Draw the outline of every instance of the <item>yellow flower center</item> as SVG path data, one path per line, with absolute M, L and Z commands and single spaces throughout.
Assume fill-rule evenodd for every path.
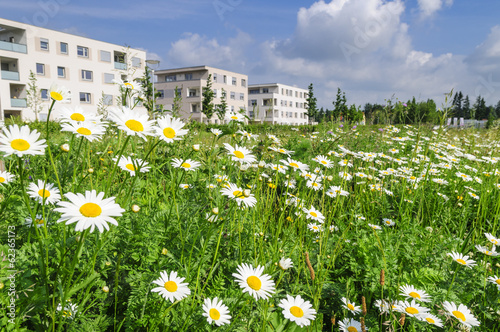
M 304 312 L 303 311 L 300 307 L 296 306 L 292 306 L 289 310 L 292 315 L 299 318 L 304 316 Z
M 244 154 L 242 152 L 238 151 L 235 151 L 233 152 L 236 157 L 240 159 L 243 159 L 244 158 Z
M 219 320 L 220 318 L 220 313 L 217 309 L 213 308 L 212 307 L 209 311 L 209 315 L 211 319 L 215 320 Z
M 41 198 L 46 198 L 50 197 L 51 193 L 50 195 L 50 192 L 44 189 L 40 189 L 38 192 L 39 196 L 43 197 Z
M 238 191 L 234 191 L 233 194 L 235 197 L 236 198 L 244 199 L 243 198 L 245 197 L 242 191 L 236 190 Z
M 64 310 L 62 313 L 63 318 L 64 317 L 68 317 L 72 316 L 71 312 L 69 311 Z
M 492 239 L 491 242 L 496 245 L 498 244 L 498 241 L 496 239 Z
M 169 281 L 164 284 L 164 288 L 169 292 L 173 292 L 177 291 L 178 287 L 178 285 L 173 281 Z
M 79 134 L 87 136 L 92 134 L 92 133 L 89 129 L 82 127 L 78 129 L 77 130 L 77 131 Z
M 495 281 L 499 286 L 500 284 L 500 279 L 496 279 Z
M 355 327 L 351 326 L 350 325 L 347 329 L 348 332 L 358 332 L 358 331 Z
M 176 134 L 175 130 L 169 127 L 170 128 L 165 128 L 163 131 L 164 136 L 170 139 L 173 139 L 174 138 Z
M 316 212 L 312 211 L 308 213 L 311 213 L 309 214 L 316 218 L 317 216 L 318 218 L 318 214 Z
M 462 259 L 457 259 L 456 261 L 461 264 L 464 265 L 466 265 L 466 262 Z
M 239 118 L 236 116 L 231 116 L 231 119 L 236 120 Z
M 258 277 L 254 276 L 251 276 L 247 278 L 247 283 L 250 288 L 257 291 L 261 289 L 262 283 L 260 279 Z
M 81 206 L 79 210 L 82 215 L 86 217 L 90 217 L 93 218 L 98 216 L 102 213 L 102 209 L 101 208 L 98 204 L 92 203 L 85 203 L 85 204 Z
M 136 169 L 133 164 L 127 164 L 125 167 L 131 171 L 135 171 Z
M 427 322 L 431 324 L 435 324 L 435 320 L 429 317 L 427 317 L 425 318 Z
M 418 293 L 414 292 L 410 292 L 409 294 L 411 297 L 421 299 L 421 297 Z
M 409 307 L 404 310 L 409 314 L 410 314 L 414 315 L 419 313 L 419 312 L 416 308 L 412 307 Z
M 291 162 L 293 163 L 290 163 L 291 168 L 292 167 L 299 168 L 299 165 L 297 163 Z
M 349 303 L 348 302 L 347 306 L 349 310 L 354 310 L 355 309 L 353 305 Z
M 466 319 L 463 313 L 459 311 L 453 311 L 452 314 L 457 318 L 463 321 L 464 323 L 466 320 Z
M 284 153 L 286 151 L 282 149 L 279 149 L 279 151 L 280 153 Z
M 55 101 L 59 101 L 63 100 L 63 96 L 58 92 L 55 91 L 51 91 L 50 94 L 52 99 L 57 100 Z
M 3 177 L 0 177 L 0 183 L 2 183 L 6 181 L 7 180 Z
M 125 85 L 124 86 L 127 88 L 134 89 L 134 87 L 131 83 L 127 82 L 123 84 Z
M 321 160 L 321 163 L 325 165 L 328 163 L 324 160 Z
M 85 121 L 85 117 L 82 114 L 78 113 L 73 113 L 70 117 L 72 120 L 77 121 Z
M 191 168 L 191 165 L 188 163 L 185 162 L 181 164 L 181 167 L 186 168 Z
M 14 139 L 11 143 L 11 147 L 15 150 L 21 151 L 25 151 L 29 149 L 30 147 L 30 145 L 26 140 L 22 139 Z
M 127 127 L 133 131 L 140 132 L 144 131 L 144 127 L 143 127 L 142 123 L 136 120 L 131 119 L 131 120 L 126 121 L 125 124 Z

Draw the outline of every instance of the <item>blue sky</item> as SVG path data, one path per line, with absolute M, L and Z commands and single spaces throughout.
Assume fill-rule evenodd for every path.
M 350 103 L 380 102 L 393 97 L 403 101 L 415 95 L 418 101 L 433 97 L 440 106 L 445 92 L 461 90 L 473 100 L 480 94 L 491 104 L 496 104 L 500 98 L 500 2 L 495 0 L 415 0 L 411 1 L 393 0 L 272 1 L 252 0 L 153 0 L 140 2 L 128 0 L 118 2 L 89 0 L 84 2 L 73 0 L 24 0 L 20 1 L 1 1 L 1 17 L 82 35 L 96 39 L 146 50 L 151 58 L 161 59 L 161 68 L 206 64 L 248 74 L 250 83 L 277 82 L 306 88 L 309 83 L 313 82 L 320 106 L 330 107 L 339 86 L 346 94 Z

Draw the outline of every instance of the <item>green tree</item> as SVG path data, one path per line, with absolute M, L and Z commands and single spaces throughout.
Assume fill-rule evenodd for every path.
M 173 104 L 171 112 L 171 116 L 175 118 L 178 118 L 182 109 L 182 94 L 181 94 L 183 86 L 182 85 L 180 89 L 176 86 L 175 90 L 174 91 L 174 95 Z
M 348 106 L 346 105 L 346 101 L 345 92 L 342 92 L 340 88 L 338 88 L 338 89 L 335 102 L 333 102 L 334 108 L 332 112 L 332 121 L 337 121 L 339 120 L 341 116 L 345 116 L 348 112 Z
M 466 119 L 471 119 L 471 112 L 469 96 L 467 95 L 465 98 L 464 102 L 462 107 L 465 120 Z
M 310 122 L 311 121 L 315 121 L 314 120 L 318 111 L 317 106 L 317 100 L 314 96 L 313 85 L 313 83 L 311 83 L 308 88 L 308 95 L 306 101 L 306 108 L 307 112 L 305 113 L 308 117 Z
M 36 121 L 40 120 L 39 119 L 39 114 L 43 108 L 41 96 L 41 91 L 38 87 L 37 83 L 37 79 L 33 72 L 30 71 L 28 87 L 27 92 L 27 106 L 32 109 L 35 114 Z
M 489 115 L 489 108 L 486 106 L 484 98 L 480 96 L 478 96 L 475 103 L 473 107 L 474 113 L 474 117 L 476 120 L 480 120 L 487 119 Z
M 145 69 L 144 76 L 143 76 L 134 80 L 140 83 L 143 88 L 143 94 L 142 98 L 143 105 L 147 110 L 149 115 L 156 114 L 163 114 L 164 110 L 162 105 L 155 105 L 156 99 L 160 97 L 161 93 L 154 87 L 154 93 L 155 95 L 153 99 L 153 85 L 151 81 L 151 72 L 150 68 L 146 66 Z
M 227 94 L 225 90 L 223 89 L 222 88 L 221 97 L 221 103 L 216 105 L 215 110 L 219 119 L 221 122 L 225 119 L 225 115 L 228 107 L 227 102 Z
M 206 87 L 203 87 L 202 100 L 202 108 L 201 112 L 207 117 L 207 121 L 209 121 L 213 115 L 215 111 L 215 108 L 213 103 L 214 97 L 214 92 L 212 88 L 212 76 L 213 75 L 209 74 L 207 79 L 207 83 Z

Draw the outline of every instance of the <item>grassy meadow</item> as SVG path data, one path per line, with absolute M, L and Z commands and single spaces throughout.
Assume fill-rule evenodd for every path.
M 153 120 L 120 107 L 110 113 L 107 120 L 75 110 L 63 111 L 62 92 L 55 91 L 52 113 L 60 118 L 60 123 L 6 123 L 0 138 L 0 153 L 6 169 L 0 173 L 0 230 L 2 235 L 0 269 L 0 325 L 4 331 L 367 331 L 500 331 L 500 274 L 498 253 L 500 205 L 499 130 L 457 130 L 428 126 L 354 126 L 331 123 L 293 128 L 274 126 L 247 126 L 237 121 L 217 127 L 179 121 L 166 115 Z

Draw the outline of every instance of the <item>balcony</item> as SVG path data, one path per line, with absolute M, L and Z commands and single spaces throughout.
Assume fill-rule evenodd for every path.
M 2 70 L 1 73 L 1 79 L 8 80 L 18 81 L 20 80 L 19 75 L 19 73 L 17 72 Z
M 114 62 L 114 65 L 115 69 L 122 70 L 127 70 L 127 64 L 125 63 L 118 62 Z
M 0 41 L 0 50 L 12 51 L 15 52 L 27 54 L 27 46 L 23 44 L 11 43 L 13 42 Z
M 17 99 L 15 98 L 11 98 L 11 107 L 18 107 L 25 108 L 27 107 L 27 103 L 26 99 L 20 99 L 22 98 Z

